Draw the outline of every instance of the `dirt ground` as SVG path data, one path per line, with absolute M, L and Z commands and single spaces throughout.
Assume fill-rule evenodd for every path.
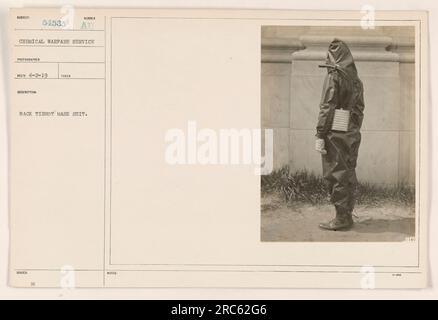
M 354 213 L 354 227 L 347 231 L 327 231 L 319 229 L 319 223 L 333 218 L 335 213 L 333 205 L 314 206 L 309 204 L 300 204 L 286 205 L 284 201 L 275 196 L 263 196 L 261 202 L 261 241 L 293 242 L 305 242 L 309 241 L 318 242 L 382 242 L 405 241 L 408 237 L 415 237 L 415 213 L 414 208 L 388 203 L 371 206 L 356 206 Z

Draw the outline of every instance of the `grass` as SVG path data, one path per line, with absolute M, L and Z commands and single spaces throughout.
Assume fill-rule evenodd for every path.
M 261 176 L 261 189 L 262 195 L 276 193 L 280 193 L 287 203 L 301 202 L 308 203 L 315 205 L 329 203 L 328 191 L 323 178 L 307 171 L 300 171 L 291 173 L 288 167 L 284 167 L 275 171 L 269 175 Z M 356 203 L 360 205 L 369 205 L 376 206 L 383 203 L 395 203 L 407 206 L 414 206 L 415 200 L 415 188 L 406 184 L 388 185 L 382 185 L 359 182 L 356 191 Z

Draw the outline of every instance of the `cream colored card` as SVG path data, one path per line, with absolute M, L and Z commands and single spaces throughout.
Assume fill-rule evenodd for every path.
M 253 287 L 342 288 L 422 288 L 427 286 L 428 154 L 428 115 L 427 16 L 425 12 L 348 12 L 207 10 L 85 9 L 66 6 L 62 8 L 23 8 L 10 10 L 10 286 L 23 287 Z M 360 187 L 354 215 L 355 224 L 350 231 L 320 231 L 318 220 L 332 217 L 334 208 L 324 199 L 312 200 L 309 195 L 322 196 L 316 189 L 300 187 L 313 182 L 320 187 L 321 157 L 314 150 L 314 135 L 325 70 L 317 67 L 324 62 L 329 42 L 337 36 L 349 45 L 364 85 L 365 113 L 357 171 Z

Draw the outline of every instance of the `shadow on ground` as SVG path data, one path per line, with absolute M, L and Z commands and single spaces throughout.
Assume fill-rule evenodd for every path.
M 401 218 L 399 219 L 390 220 L 378 219 L 372 219 L 368 221 L 357 223 L 354 227 L 355 231 L 361 233 L 372 233 L 370 234 L 379 233 L 386 233 L 384 232 L 393 233 L 397 233 L 410 237 L 414 236 L 415 230 L 415 218 Z
M 334 217 L 334 209 L 331 205 L 314 206 L 307 204 L 296 204 L 292 206 L 286 206 L 281 200 L 262 198 L 261 223 L 261 241 L 268 241 L 291 242 L 305 242 L 309 241 L 320 242 L 325 242 L 329 241 L 338 242 L 387 242 L 402 241 L 415 236 L 415 212 L 413 208 L 397 204 L 381 204 L 377 206 L 356 206 L 354 213 L 354 217 L 355 223 L 353 228 L 347 231 L 329 231 L 321 230 L 318 226 L 320 222 L 327 221 Z

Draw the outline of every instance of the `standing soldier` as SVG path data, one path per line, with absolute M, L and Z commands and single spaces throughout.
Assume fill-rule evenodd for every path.
M 358 76 L 355 64 L 349 48 L 343 41 L 336 39 L 329 44 L 326 62 L 322 67 L 327 68 L 327 73 L 323 89 L 317 126 L 316 143 L 315 148 L 322 156 L 323 175 L 328 187 L 332 202 L 336 210 L 336 217 L 331 221 L 319 224 L 321 229 L 329 230 L 350 229 L 353 224 L 352 213 L 355 200 L 355 191 L 357 180 L 355 171 L 361 137 L 360 129 L 363 121 L 364 104 L 362 83 Z

